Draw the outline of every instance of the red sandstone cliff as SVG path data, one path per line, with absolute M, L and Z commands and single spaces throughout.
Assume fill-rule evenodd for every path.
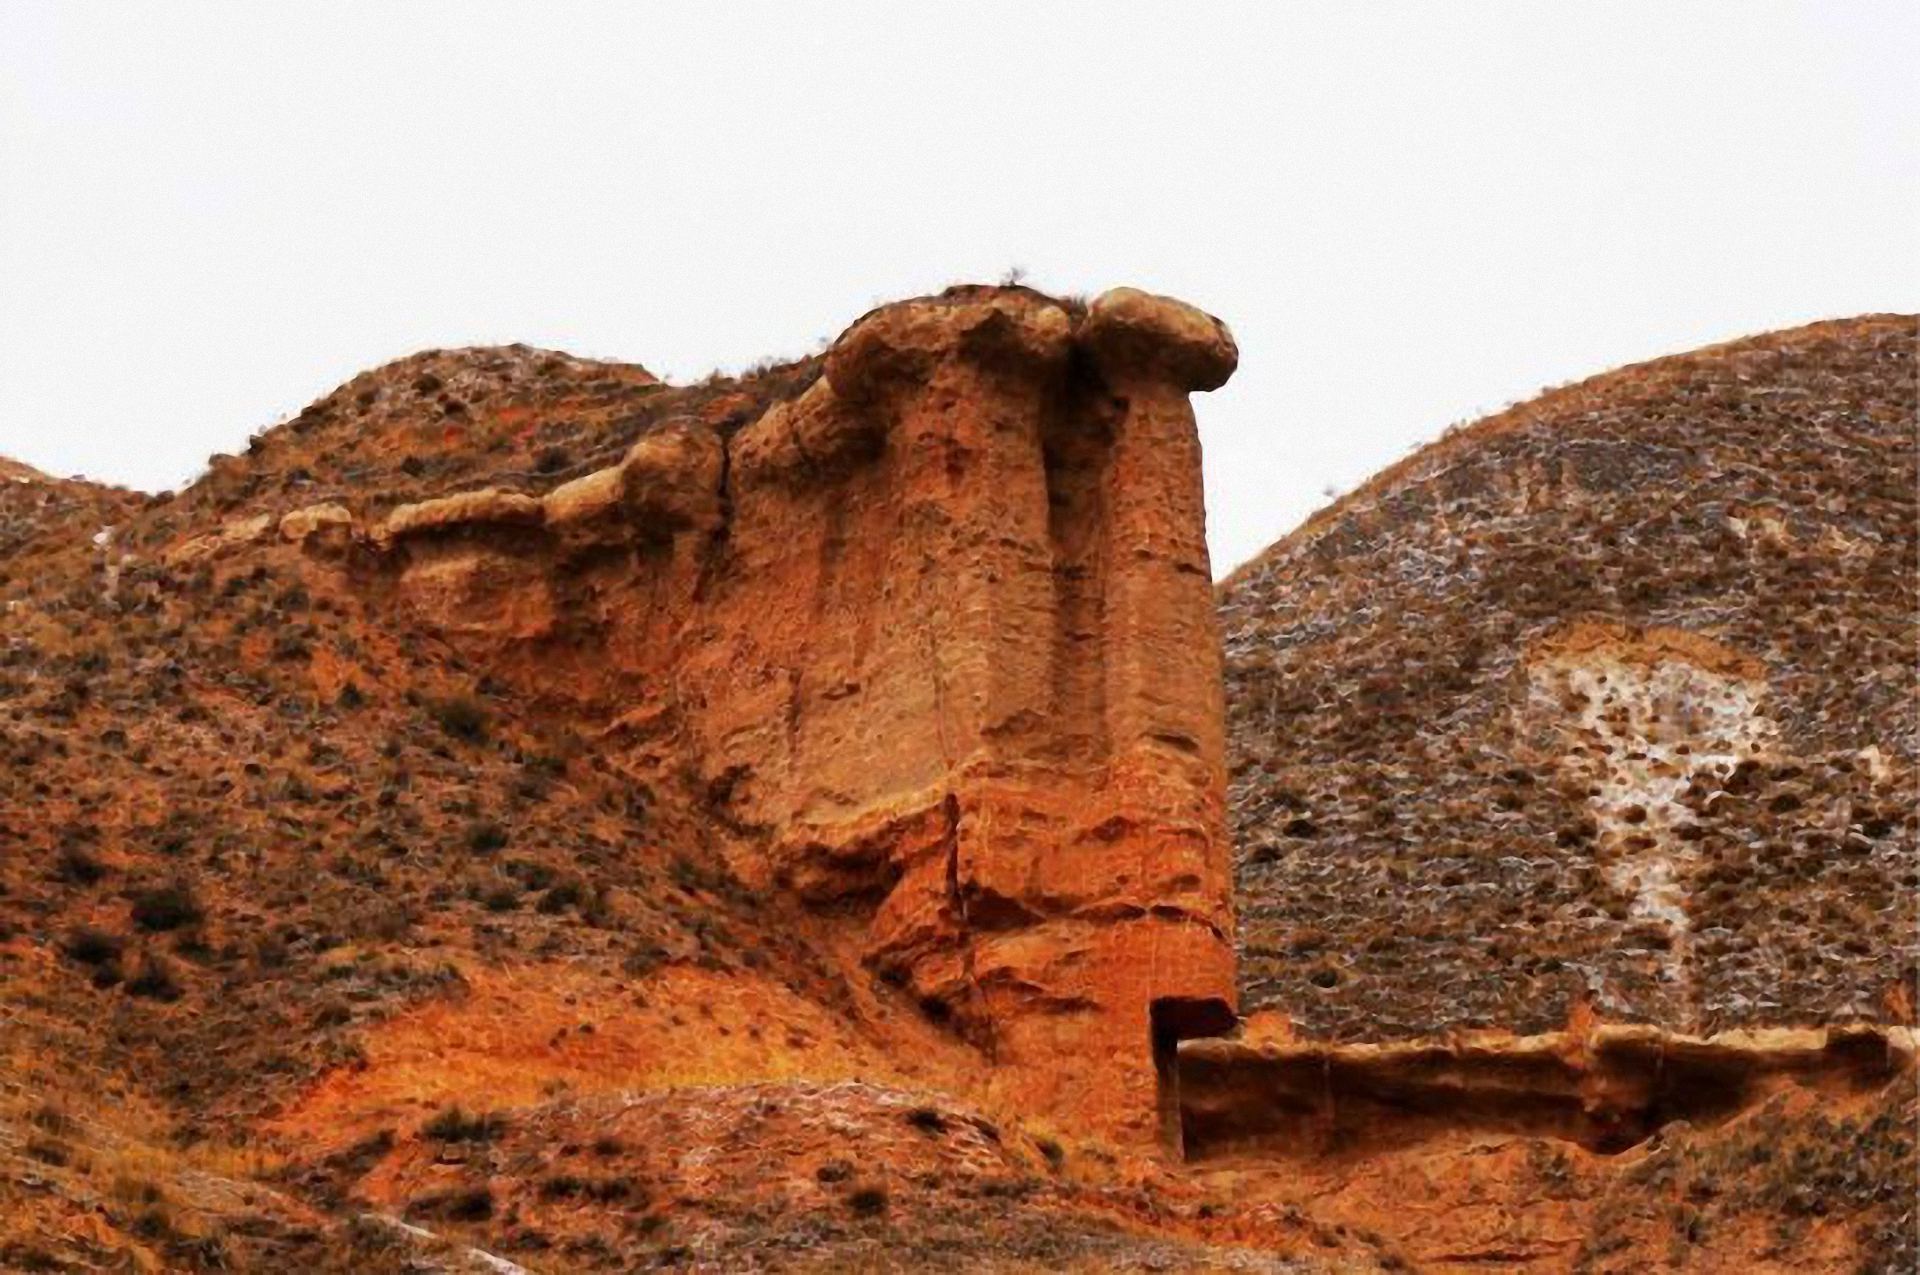
M 1218 386 L 1234 370 L 1235 346 L 1220 322 L 1176 302 L 1118 289 L 1080 311 L 1024 291 L 959 290 L 874 311 L 834 343 L 816 380 L 730 433 L 690 417 L 661 421 L 616 462 L 534 496 L 490 487 L 404 505 L 365 523 L 339 504 L 291 513 L 279 525 L 365 590 L 390 589 L 400 612 L 530 698 L 559 700 L 637 782 L 678 796 L 727 830 L 728 859 L 741 876 L 859 918 L 866 962 L 985 1050 L 1025 1103 L 1085 1125 L 1147 1128 L 1153 1110 L 1152 1015 L 1167 1036 L 1226 1027 L 1233 1005 L 1219 671 L 1190 391 Z
M 1237 355 L 1221 323 L 1182 304 L 1123 289 L 1082 305 L 1015 289 L 963 288 L 867 314 L 823 355 L 733 381 L 664 387 L 642 370 L 524 349 L 429 352 L 355 379 L 175 497 L 150 501 L 59 483 L 38 490 L 32 545 L 8 577 L 0 879 L 8 986 L 43 1007 L 6 1025 L 20 1074 L 60 1112 L 62 1148 L 152 1134 L 75 1122 L 69 1075 L 92 1075 L 291 1153 L 303 1200 L 347 1198 L 445 1227 L 483 1209 L 546 1216 L 558 1201 L 511 1163 L 534 1110 L 573 1097 L 707 1085 L 712 1119 L 741 1120 L 789 1091 L 828 1203 L 891 1180 L 890 1217 L 958 1208 L 958 1185 L 926 1181 L 924 1201 L 900 1195 L 910 1155 L 841 1174 L 831 1166 L 910 1114 L 931 1147 L 982 1121 L 998 1149 L 965 1170 L 1023 1184 L 989 1196 L 980 1225 L 1047 1228 L 1142 1216 L 1120 1182 L 1039 1206 L 1034 1174 L 1075 1174 L 1081 1138 L 1103 1148 L 1088 1168 L 1152 1151 L 1160 1128 L 1156 1074 L 1177 1038 L 1230 1026 L 1234 999 L 1219 669 L 1190 392 L 1222 383 Z M 415 1153 L 464 1141 L 450 1104 L 488 1113 L 458 1208 L 408 1168 Z M 637 1193 L 603 1216 L 661 1219 L 653 1247 L 736 1223 Z M 97 1171 L 74 1149 L 54 1199 L 81 1200 Z M 669 1172 L 615 1156 L 596 1167 L 608 1181 Z M 607 1222 L 543 1220 L 539 1235 L 607 1234 Z M 288 1251 L 276 1231 L 247 1251 Z M 1179 1242 L 1236 1238 L 1205 1226 Z M 855 1078 L 880 1088 L 814 1093 Z

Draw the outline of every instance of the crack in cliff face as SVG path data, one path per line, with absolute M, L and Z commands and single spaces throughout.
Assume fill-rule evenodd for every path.
M 1826 1093 L 1861 1093 L 1914 1073 L 1914 1039 L 1910 1030 L 1866 1025 L 1826 1029 L 1774 1029 L 1697 1038 L 1643 1026 L 1602 1026 L 1589 1032 L 1478 1039 L 1470 1042 L 1361 1045 L 1195 1040 L 1180 1044 L 1171 1074 L 1180 1140 L 1188 1159 L 1296 1159 L 1377 1154 L 1428 1139 L 1464 1134 L 1551 1138 L 1607 1155 L 1625 1151 L 1673 1121 L 1709 1126 L 1729 1121 L 1790 1086 Z
M 961 886 L 959 860 L 961 849 L 961 809 L 958 795 L 948 792 L 942 802 L 948 907 L 959 923 L 958 941 L 965 983 L 970 1002 L 968 1018 L 978 1034 L 977 1042 L 985 1051 L 990 1062 L 997 1061 L 997 1036 L 992 1008 L 982 990 L 978 975 L 974 936 L 966 893 Z
M 691 599 L 696 605 L 703 602 L 711 595 L 718 573 L 727 557 L 726 551 L 734 518 L 735 490 L 735 464 L 733 438 L 726 438 L 719 449 L 717 472 L 714 491 L 715 515 L 706 543 L 696 556 L 700 566 L 691 594 Z

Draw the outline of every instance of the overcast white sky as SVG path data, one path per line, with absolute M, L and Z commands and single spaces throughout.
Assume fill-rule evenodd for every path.
M 877 301 L 1023 268 L 1038 287 L 1091 293 L 1122 282 L 1179 295 L 1228 319 L 1242 346 L 1241 372 L 1200 404 L 1215 566 L 1224 574 L 1325 501 L 1458 421 L 1611 366 L 1820 317 L 1920 306 L 1920 6 L 1910 0 L 1704 3 L 858 3 L 107 3 L 0 0 L 0 455 L 153 490 L 174 486 L 359 370 L 423 347 L 517 341 L 639 362 L 674 380 L 810 349 Z

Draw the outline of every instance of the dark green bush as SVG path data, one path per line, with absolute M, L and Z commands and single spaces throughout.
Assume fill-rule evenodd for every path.
M 446 733 L 456 738 L 473 743 L 484 742 L 488 736 L 489 717 L 484 705 L 472 697 L 465 695 L 454 695 L 434 701 L 432 710 L 435 720 Z
M 56 876 L 62 881 L 82 885 L 93 885 L 105 876 L 108 870 L 95 856 L 82 847 L 70 845 L 61 850 L 56 867 Z
M 507 831 L 499 822 L 491 820 L 479 820 L 470 825 L 466 834 L 467 847 L 474 853 L 492 853 L 503 849 L 509 842 Z
M 867 1217 L 877 1216 L 887 1210 L 889 1203 L 889 1195 L 885 1188 L 876 1184 L 867 1184 L 854 1189 L 848 1196 L 848 1205 L 856 1215 Z
M 66 955 L 75 961 L 92 966 L 103 966 L 117 963 L 124 950 L 125 940 L 118 935 L 90 926 L 80 926 L 69 932 L 62 947 Z
M 504 1118 L 497 1114 L 481 1114 L 469 1115 L 457 1103 L 443 1109 L 421 1127 L 422 1136 L 445 1142 L 489 1142 L 503 1131 L 506 1123 Z
M 170 1002 L 179 999 L 183 990 L 172 968 L 165 959 L 156 954 L 149 953 L 144 957 L 136 974 L 124 984 L 129 993 L 151 999 Z
M 178 881 L 136 892 L 132 898 L 132 918 L 138 927 L 151 932 L 167 931 L 198 922 L 205 914 L 190 888 L 185 882 Z
M 921 1106 L 908 1112 L 905 1119 L 908 1124 L 919 1131 L 930 1134 L 939 1134 L 946 1132 L 947 1124 L 945 1118 L 939 1111 L 931 1107 Z

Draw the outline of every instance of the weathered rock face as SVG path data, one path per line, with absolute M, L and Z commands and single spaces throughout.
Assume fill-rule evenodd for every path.
M 733 570 L 713 601 L 728 622 L 692 663 L 696 693 L 715 708 L 703 753 L 728 776 L 742 821 L 775 827 L 775 871 L 822 898 L 884 892 L 873 926 L 873 959 L 989 1036 L 1005 1057 L 1035 1062 L 1061 1105 L 1147 1112 L 1149 1006 L 1160 1001 L 1231 1005 L 1218 705 L 1195 437 L 1186 392 L 1231 368 L 1231 347 L 1217 325 L 1185 308 L 1123 292 L 1094 303 L 1077 343 L 1066 311 L 1018 295 L 888 308 L 864 319 L 835 348 L 815 389 L 741 433 L 735 447 Z M 1120 1055 L 1130 1099 L 1058 1069 L 1058 1058 Z M 788 625 L 756 624 L 771 579 L 807 608 Z M 1179 362 L 1197 320 L 1223 367 L 1194 374 Z M 1111 348 L 1106 334 L 1129 320 L 1140 328 L 1138 351 Z
M 659 422 L 615 464 L 574 477 L 540 495 L 482 487 L 393 507 L 350 550 L 318 540 L 312 549 L 384 584 L 415 623 L 457 644 L 495 677 L 574 706 L 619 764 L 655 794 L 699 806 L 727 830 L 737 870 L 863 924 L 867 962 L 987 1049 L 1022 1102 L 1089 1124 L 1149 1129 L 1154 1118 L 1153 1048 L 1231 1023 L 1234 1003 L 1220 676 L 1191 392 L 1223 383 L 1237 355 L 1221 323 L 1180 303 L 1122 288 L 1079 312 L 1024 290 L 964 289 L 871 312 L 834 344 L 817 379 L 729 431 L 690 416 Z M 338 523 L 315 510 L 282 521 L 289 538 Z
M 1249 1038 L 1195 1040 L 1179 1047 L 1184 1150 L 1194 1161 L 1243 1155 L 1309 1160 L 1337 1154 L 1383 1156 L 1425 1139 L 1498 1134 L 1553 1140 L 1610 1155 L 1645 1142 L 1663 1126 L 1679 1122 L 1718 1126 L 1792 1088 L 1837 1100 L 1872 1094 L 1913 1071 L 1912 1030 L 1861 1025 L 1846 1028 L 1737 1031 L 1710 1038 L 1678 1036 L 1644 1025 L 1587 1025 L 1583 1031 L 1371 1045 Z

